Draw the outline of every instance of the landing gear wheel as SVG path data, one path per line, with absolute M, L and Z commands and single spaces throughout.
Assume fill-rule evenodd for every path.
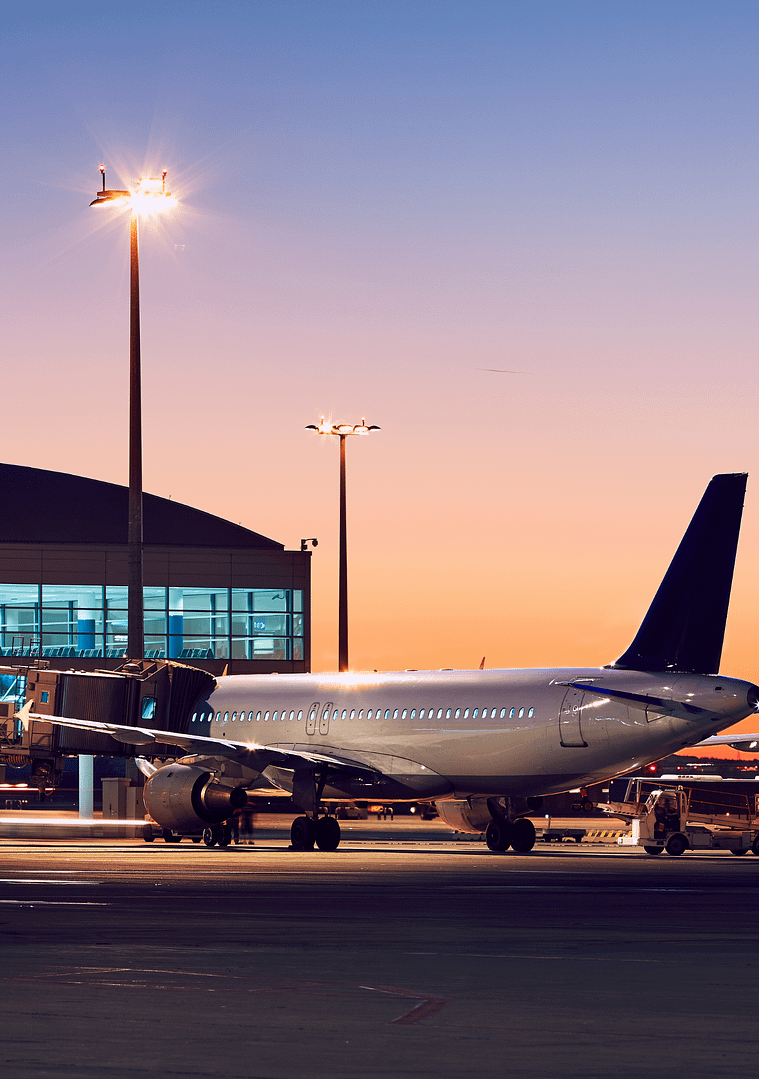
M 181 840 L 181 835 L 177 835 L 173 833 L 170 829 L 163 829 L 163 838 L 166 843 L 179 843 Z
M 749 848 L 736 848 L 731 851 L 733 855 L 738 856 L 742 856 L 747 854 Z
M 334 817 L 328 816 L 324 816 L 317 820 L 315 828 L 315 841 L 318 848 L 323 851 L 332 851 L 336 850 L 339 844 L 341 836 L 340 826 L 338 822 Z
M 648 854 L 654 856 L 659 855 L 663 853 L 664 848 L 660 846 L 644 845 L 644 851 Z
M 688 847 L 688 842 L 685 836 L 681 833 L 674 833 L 666 843 L 667 853 L 672 856 L 681 856 Z
M 152 825 L 146 823 L 143 827 L 143 833 L 142 831 L 143 838 L 146 843 L 150 843 L 154 842 L 155 837 Z
M 300 851 L 312 850 L 314 846 L 316 838 L 316 826 L 313 820 L 308 817 L 302 816 L 296 818 L 291 825 L 291 845 L 293 850 Z
M 214 831 L 216 835 L 216 842 L 219 847 L 226 847 L 230 844 L 232 837 L 232 832 L 230 826 L 225 824 L 214 826 Z
M 216 837 L 212 828 L 207 828 L 203 830 L 202 838 L 205 845 L 210 848 L 216 845 Z
M 751 848 L 754 854 L 755 855 L 759 856 L 759 836 L 758 834 L 756 838 L 755 838 Z
M 191 840 L 193 844 L 199 844 L 201 841 L 202 836 L 193 836 L 192 835 Z
M 534 824 L 527 818 L 519 818 L 512 824 L 511 845 L 514 851 L 522 853 L 528 852 L 533 848 L 536 838 Z
M 497 819 L 493 818 L 488 825 L 485 836 L 487 846 L 491 851 L 498 852 L 502 852 L 508 849 L 511 844 L 512 838 L 512 824 L 505 818 Z

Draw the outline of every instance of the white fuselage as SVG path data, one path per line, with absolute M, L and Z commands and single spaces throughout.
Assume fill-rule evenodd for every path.
M 382 779 L 330 779 L 331 788 L 347 796 L 407 800 L 495 796 L 528 796 L 558 792 L 605 779 L 651 762 L 726 728 L 753 713 L 752 684 L 718 675 L 651 673 L 602 668 L 323 674 L 223 677 L 189 722 L 188 733 L 323 754 L 382 774 Z M 575 682 L 691 705 L 694 712 L 668 716 L 638 703 L 631 705 L 566 686 Z M 289 788 L 293 775 L 280 768 L 266 771 L 279 784 Z

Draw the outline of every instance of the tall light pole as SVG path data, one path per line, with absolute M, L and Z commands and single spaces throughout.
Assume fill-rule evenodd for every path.
M 141 178 L 133 190 L 106 190 L 105 165 L 100 165 L 102 187 L 90 206 L 128 206 L 130 210 L 130 353 L 129 376 L 129 448 L 128 549 L 128 626 L 127 659 L 140 662 L 144 656 L 143 567 L 143 501 L 142 468 L 141 375 L 139 265 L 139 217 L 164 211 L 177 203 L 165 185 L 167 170 L 163 170 L 160 178 Z
M 325 421 L 323 416 L 319 425 L 307 425 L 306 429 L 316 431 L 321 434 L 338 436 L 340 441 L 340 497 L 339 580 L 339 628 L 338 671 L 343 672 L 349 671 L 348 650 L 348 609 L 347 586 L 347 531 L 345 441 L 348 436 L 366 436 L 372 431 L 381 430 L 377 425 L 367 426 L 364 419 L 358 425 L 334 424 Z

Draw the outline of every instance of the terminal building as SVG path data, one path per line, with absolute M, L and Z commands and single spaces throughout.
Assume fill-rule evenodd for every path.
M 234 523 L 168 499 L 144 495 L 144 626 L 146 659 L 176 659 L 215 674 L 308 672 L 310 668 L 310 552 L 285 550 L 282 544 Z M 0 479 L 6 510 L 0 521 L 0 657 L 37 656 L 52 668 L 85 670 L 114 669 L 123 662 L 127 639 L 127 487 L 59 472 L 6 464 L 0 466 Z

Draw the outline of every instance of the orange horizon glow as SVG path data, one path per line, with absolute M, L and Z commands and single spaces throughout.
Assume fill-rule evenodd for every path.
M 16 6 L 5 35 L 10 130 L 4 146 L 4 391 L 21 415 L 8 423 L 6 460 L 126 484 L 129 262 L 122 214 L 89 214 L 97 162 L 130 197 L 138 175 L 162 184 L 167 163 L 177 211 L 146 216 L 140 255 L 144 489 L 241 524 L 297 552 L 302 536 L 319 538 L 312 556 L 312 669 L 337 670 L 338 440 L 302 430 L 316 416 L 327 436 L 334 422 L 377 417 L 383 438 L 353 438 L 347 452 L 349 659 L 360 670 L 491 668 L 595 667 L 614 662 L 631 643 L 708 481 L 715 473 L 748 471 L 749 481 L 721 671 L 759 683 L 759 485 L 753 163 L 758 8 L 747 5 L 479 4 L 230 4 L 154 8 L 147 37 L 138 12 L 118 6 L 50 21 L 30 6 Z M 93 88 L 93 69 L 109 75 Z

